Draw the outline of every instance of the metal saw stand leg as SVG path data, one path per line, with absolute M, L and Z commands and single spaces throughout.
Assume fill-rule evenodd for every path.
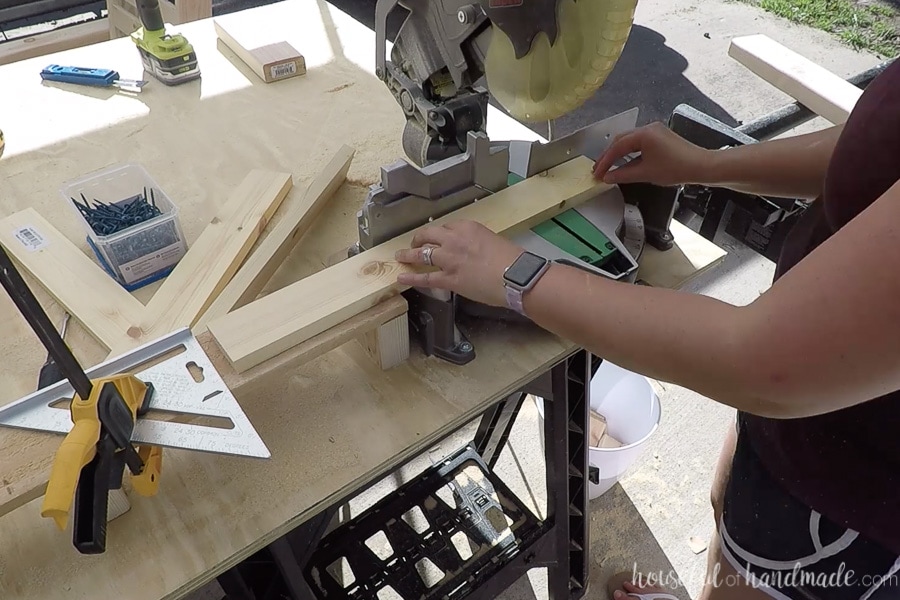
M 588 420 L 590 379 L 601 361 L 585 351 L 578 351 L 484 411 L 472 441 L 422 472 L 360 514 L 329 531 L 338 508 L 392 474 L 395 469 L 373 474 L 369 481 L 316 516 L 218 578 L 229 600 L 262 600 L 266 598 L 379 600 L 379 593 L 389 587 L 396 593 L 391 598 L 493 600 L 532 569 L 547 567 L 550 600 L 578 600 L 586 594 L 589 567 L 588 498 L 588 452 L 585 426 Z M 540 520 L 492 471 L 528 393 L 539 394 L 546 401 L 543 427 L 546 465 L 547 517 Z M 476 524 L 466 512 L 446 504 L 438 492 L 448 489 L 448 482 L 475 468 L 482 476 L 479 491 L 487 490 L 491 503 L 505 515 L 511 532 L 495 543 L 485 544 Z M 442 572 L 444 577 L 428 587 L 419 568 L 426 558 Z M 378 534 L 385 535 L 391 554 L 384 558 L 365 543 Z M 421 532 L 404 519 L 412 508 L 420 508 L 428 526 Z M 343 563 L 345 575 L 339 579 L 329 567 Z M 468 558 L 459 548 L 459 535 L 468 540 Z M 349 565 L 353 578 L 345 574 Z
M 588 490 L 589 451 L 586 426 L 589 421 L 591 379 L 601 361 L 586 351 L 580 351 L 551 371 L 552 398 L 545 405 L 545 457 L 547 468 L 547 483 L 548 515 L 556 521 L 553 533 L 556 563 L 548 569 L 549 600 L 580 599 L 586 594 L 589 578 L 589 554 L 590 548 Z
M 489 468 L 494 469 L 500 456 L 501 451 L 507 442 L 526 395 L 524 392 L 516 392 L 484 414 L 473 441 L 476 449 L 485 461 Z

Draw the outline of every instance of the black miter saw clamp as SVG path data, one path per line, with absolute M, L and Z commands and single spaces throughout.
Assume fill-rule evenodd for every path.
M 371 186 L 364 204 L 357 216 L 359 240 L 350 250 L 351 255 L 365 251 L 521 181 L 582 155 L 595 161 L 617 135 L 635 128 L 638 111 L 637 107 L 547 143 L 520 141 L 493 142 L 482 132 L 468 131 L 466 152 L 418 168 L 404 159 L 381 168 L 381 183 Z M 674 246 L 670 228 L 677 195 L 670 189 L 638 184 L 614 187 L 586 202 L 511 238 L 516 244 L 551 261 L 570 265 L 605 278 L 635 283 L 639 264 L 646 242 L 663 251 Z M 459 316 L 517 321 L 526 319 L 515 312 L 474 303 L 454 293 L 441 290 L 413 288 L 403 293 L 408 302 L 408 319 L 425 353 L 462 366 L 475 358 L 475 347 L 459 328 Z

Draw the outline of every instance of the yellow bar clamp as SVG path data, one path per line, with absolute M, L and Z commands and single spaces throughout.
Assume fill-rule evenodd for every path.
M 65 529 L 82 469 L 94 459 L 101 432 L 101 423 L 98 406 L 104 386 L 110 383 L 114 385 L 131 414 L 132 422 L 136 422 L 147 394 L 147 385 L 132 375 L 118 375 L 92 381 L 91 395 L 85 400 L 76 394 L 71 404 L 70 411 L 74 425 L 61 444 L 55 456 L 41 511 L 42 518 L 53 518 L 60 530 Z M 161 448 L 146 445 L 137 450 L 144 464 L 142 472 L 132 478 L 135 490 L 143 496 L 154 495 L 158 489 L 161 470 Z

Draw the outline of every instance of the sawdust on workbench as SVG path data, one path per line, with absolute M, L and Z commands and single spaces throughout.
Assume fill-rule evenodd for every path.
M 352 82 L 350 82 L 332 88 L 326 91 L 326 93 L 333 93 L 338 92 L 353 86 L 356 83 Z

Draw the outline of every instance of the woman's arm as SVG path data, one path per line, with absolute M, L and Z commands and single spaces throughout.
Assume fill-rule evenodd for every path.
M 743 411 L 775 418 L 803 417 L 841 409 L 900 389 L 900 280 L 896 265 L 900 264 L 900 182 L 875 203 L 797 265 L 754 302 L 742 308 L 700 295 L 617 282 L 561 265 L 554 265 L 524 298 L 525 311 L 536 324 L 624 367 L 663 381 L 672 382 Z M 503 271 L 522 250 L 477 223 L 465 222 L 446 226 L 426 227 L 414 237 L 413 248 L 397 254 L 401 262 L 423 265 L 422 245 L 434 245 L 433 262 L 440 270 L 429 273 L 408 273 L 398 277 L 401 284 L 453 290 L 476 301 L 504 306 Z
M 698 184 L 729 188 L 743 192 L 766 196 L 790 198 L 813 199 L 821 194 L 827 168 L 832 154 L 843 127 L 839 125 L 812 133 L 719 150 L 707 150 L 688 142 L 660 123 L 656 123 L 635 130 L 617 138 L 595 165 L 594 174 L 608 183 L 646 182 L 666 186 L 685 184 Z M 612 165 L 627 155 L 640 152 L 639 158 L 613 170 Z
M 813 200 L 821 195 L 827 169 L 837 142 L 843 129 L 843 125 L 837 125 L 816 132 L 748 145 L 713 151 L 708 168 L 702 171 L 700 178 L 705 185 L 730 188 L 737 191 L 765 196 Z

